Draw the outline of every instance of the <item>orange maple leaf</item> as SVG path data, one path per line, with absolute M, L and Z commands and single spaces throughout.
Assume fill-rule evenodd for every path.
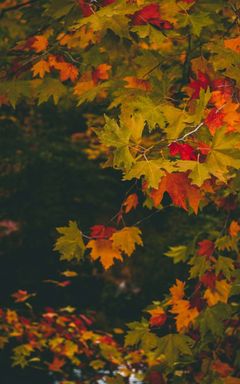
M 132 88 L 139 89 L 144 91 L 148 91 L 151 90 L 151 85 L 149 81 L 148 80 L 140 79 L 137 78 L 133 76 L 128 76 L 123 79 L 124 80 L 127 82 L 127 85 L 125 85 L 125 88 Z
M 49 63 L 45 60 L 41 59 L 41 60 L 37 62 L 37 63 L 33 65 L 32 69 L 33 73 L 33 77 L 36 77 L 38 74 L 40 78 L 43 78 L 45 75 L 45 73 L 49 73 L 50 71 L 50 67 Z
M 229 364 L 225 363 L 218 359 L 214 361 L 211 367 L 215 371 L 222 377 L 226 377 L 230 375 L 233 371 L 233 369 Z
M 131 210 L 136 208 L 138 204 L 138 197 L 136 193 L 135 193 L 128 195 L 128 196 L 123 203 L 123 206 L 125 210 L 125 213 L 127 213 L 131 211 Z
M 37 35 L 39 36 L 34 36 L 34 40 L 32 44 L 31 43 L 31 48 L 32 48 L 38 53 L 44 51 L 48 46 L 48 42 L 47 38 L 43 35 Z
M 240 53 L 240 38 L 239 36 L 237 37 L 232 39 L 228 39 L 224 41 L 224 45 L 225 47 L 230 49 L 238 53 Z
M 186 173 L 173 173 L 171 174 L 167 173 L 160 181 L 158 189 L 152 191 L 151 196 L 153 201 L 156 208 L 161 202 L 164 194 L 166 191 L 170 196 L 174 205 L 181 207 L 187 211 L 187 201 L 189 205 L 193 210 L 195 214 L 197 214 L 199 206 L 202 196 L 199 188 L 195 186 L 191 185 L 190 181 Z
M 97 83 L 99 79 L 100 80 L 105 80 L 109 79 L 109 70 L 111 69 L 111 65 L 105 64 L 100 64 L 92 73 L 92 75 L 93 81 Z
M 185 283 L 183 282 L 178 279 L 176 279 L 176 284 L 175 284 L 170 288 L 170 292 L 172 297 L 171 298 L 168 302 L 168 304 L 172 304 L 176 302 L 178 302 L 178 300 L 180 300 L 184 297 L 185 293 L 184 294 Z
M 231 237 L 236 237 L 240 231 L 240 226 L 237 221 L 233 220 L 230 225 L 229 228 L 229 233 Z
M 175 316 L 176 323 L 176 327 L 178 332 L 181 332 L 188 328 L 194 321 L 197 317 L 198 317 L 199 313 L 198 309 L 195 307 L 191 307 L 190 301 L 186 300 L 179 300 L 175 302 L 174 303 L 172 308 L 173 309 L 169 311 L 177 316 Z
M 23 302 L 27 300 L 29 298 L 33 296 L 35 296 L 35 294 L 28 294 L 28 292 L 24 290 L 19 290 L 13 294 L 12 295 L 12 296 L 15 300 L 15 302 Z
M 77 79 L 79 72 L 77 68 L 77 67 L 70 63 L 64 62 L 58 62 L 60 63 L 56 63 L 55 68 L 60 71 L 60 79 L 61 81 L 65 81 L 69 79 L 73 82 Z
M 64 364 L 65 364 L 65 360 L 63 359 L 57 358 L 59 357 L 54 357 L 53 361 L 51 362 L 53 363 L 48 364 L 48 367 L 50 371 L 56 371 L 54 372 L 60 371 Z
M 152 327 L 159 327 L 163 325 L 166 321 L 167 320 L 167 316 L 163 308 L 162 307 L 158 307 L 147 311 L 151 316 L 149 322 Z
M 100 260 L 100 261 L 105 269 L 107 269 L 114 264 L 114 259 L 123 260 L 121 254 L 119 250 L 113 247 L 113 244 L 111 240 L 102 239 L 98 239 L 96 240 L 90 240 L 86 246 L 86 248 L 90 248 L 92 249 L 90 255 L 93 260 L 101 259 Z

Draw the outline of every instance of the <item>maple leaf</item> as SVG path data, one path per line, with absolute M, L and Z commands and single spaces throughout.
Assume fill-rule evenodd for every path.
M 170 155 L 173 156 L 180 155 L 180 158 L 183 160 L 197 160 L 197 156 L 193 147 L 186 143 L 181 144 L 176 142 L 172 142 L 169 147 Z
M 12 295 L 12 296 L 15 300 L 15 302 L 23 302 L 29 299 L 31 297 L 36 295 L 34 294 L 29 294 L 27 291 L 23 290 L 19 290 L 13 294 Z
M 155 307 L 157 308 L 147 310 L 147 311 L 151 316 L 150 320 L 149 321 L 151 327 L 159 327 L 163 325 L 166 321 L 167 320 L 167 316 L 163 308 L 161 307 Z
M 177 331 L 181 333 L 183 331 L 187 329 L 190 325 L 194 323 L 195 319 L 199 316 L 199 312 L 197 308 L 195 307 L 191 307 L 190 301 L 186 300 L 178 300 L 173 303 L 173 306 L 170 312 L 176 315 L 175 318 Z
M 45 73 L 49 73 L 50 71 L 50 67 L 49 63 L 45 60 L 41 59 L 41 60 L 34 64 L 32 68 L 33 73 L 33 77 L 36 77 L 38 74 L 40 78 L 43 78 L 45 75 Z
M 50 78 L 46 78 L 42 80 L 42 81 L 36 88 L 36 92 L 38 96 L 38 103 L 39 105 L 44 102 L 48 101 L 50 97 L 52 97 L 55 104 L 57 104 L 59 100 L 62 96 L 66 94 L 66 89 L 64 85 L 58 79 Z M 36 81 L 38 80 L 33 80 Z
M 127 82 L 127 85 L 125 85 L 125 88 L 132 88 L 139 89 L 145 91 L 150 91 L 151 89 L 151 85 L 149 81 L 147 80 L 142 79 L 138 79 L 137 77 L 132 76 L 128 76 L 123 79 Z
M 225 47 L 230 49 L 238 53 L 240 53 L 240 38 L 239 36 L 237 37 L 232 39 L 228 39 L 224 40 L 224 45 Z
M 124 227 L 123 229 L 116 232 L 111 236 L 111 239 L 113 243 L 114 248 L 115 248 L 125 253 L 129 256 L 134 252 L 136 245 L 137 244 L 142 246 L 143 244 L 142 240 L 140 236 L 141 235 L 141 231 L 139 228 L 135 227 Z
M 222 112 L 217 108 L 213 108 L 209 113 L 205 119 L 204 121 L 205 123 L 208 127 L 211 134 L 214 135 L 216 131 L 216 129 L 222 126 L 223 126 L 224 122 L 223 121 L 225 114 Z
M 185 294 L 184 289 L 186 284 L 178 279 L 176 279 L 176 284 L 175 284 L 170 288 L 171 298 L 168 302 L 167 304 L 175 304 L 173 303 L 177 302 L 183 298 Z
M 157 351 L 158 355 L 164 354 L 166 358 L 166 361 L 171 365 L 172 365 L 177 361 L 178 361 L 180 355 L 190 355 L 191 357 L 192 353 L 191 348 L 193 344 L 193 340 L 189 337 L 184 335 L 177 334 L 173 334 L 169 333 L 169 334 L 160 338 L 158 342 L 158 346 Z
M 111 65 L 107 64 L 99 64 L 96 69 L 92 71 L 92 78 L 94 82 L 95 83 L 97 84 L 99 80 L 105 80 L 109 79 L 109 70 L 111 69 Z
M 116 228 L 112 227 L 107 227 L 103 225 L 95 225 L 91 227 L 91 231 L 90 236 L 96 239 L 107 239 L 111 237 L 114 232 L 116 232 Z
M 60 62 L 55 68 L 59 70 L 60 72 L 60 79 L 61 81 L 65 81 L 69 79 L 73 82 L 77 80 L 79 72 L 76 66 L 70 63 L 64 62 Z
M 215 305 L 219 302 L 227 303 L 231 287 L 229 283 L 228 284 L 226 280 L 219 280 L 221 281 L 216 281 L 215 287 L 214 289 L 208 288 L 206 290 L 203 297 L 205 298 L 207 302 L 210 307 Z
M 206 287 L 212 289 L 210 290 L 214 290 L 216 283 L 216 281 L 217 277 L 215 273 L 210 271 L 206 271 L 201 277 L 200 280 L 203 284 Z
M 210 240 L 205 239 L 207 240 L 202 240 L 202 241 L 198 243 L 199 247 L 197 254 L 201 256 L 205 256 L 208 259 L 210 259 L 215 249 L 215 247 L 214 243 Z
M 225 363 L 218 359 L 212 363 L 211 368 L 221 376 L 219 377 L 226 377 L 230 375 L 234 370 L 229 364 Z
M 49 365 L 48 363 L 48 369 L 51 371 L 57 372 L 61 371 L 61 369 L 65 364 L 65 360 L 63 359 L 61 359 L 56 356 L 55 356 L 53 360 Z
M 37 35 L 39 36 L 34 36 L 34 40 L 31 45 L 31 49 L 32 48 L 38 53 L 44 51 L 48 46 L 48 41 L 46 37 L 42 35 Z
M 230 225 L 229 228 L 229 233 L 231 237 L 235 237 L 239 235 L 238 234 L 240 231 L 240 226 L 238 222 L 234 220 L 233 220 Z
M 193 89 L 194 91 L 192 95 L 192 99 L 196 99 L 198 98 L 200 94 L 200 90 L 203 89 L 206 91 L 210 84 L 210 82 L 209 78 L 207 74 L 202 72 L 199 69 L 198 71 L 198 75 L 197 80 L 192 80 L 189 85 L 189 87 Z
M 57 240 L 55 244 L 54 250 L 59 251 L 61 255 L 60 260 L 66 260 L 70 261 L 74 259 L 80 260 L 84 253 L 85 248 L 81 232 L 78 228 L 77 223 L 73 221 L 69 221 L 68 227 L 58 227 L 57 230 L 61 235 Z
M 188 257 L 188 250 L 186 246 L 183 246 L 179 245 L 181 246 L 176 246 L 170 247 L 169 251 L 164 254 L 165 255 L 168 257 L 174 258 L 173 259 L 174 264 L 175 264 L 181 261 L 186 261 Z
M 170 22 L 166 20 L 163 20 L 160 14 L 159 6 L 160 5 L 156 3 L 152 3 L 144 7 L 140 10 L 135 12 L 133 15 L 129 15 L 129 17 L 132 21 L 132 25 L 144 25 L 149 24 L 160 29 L 172 29 L 172 26 Z
M 100 261 L 105 269 L 107 269 L 113 265 L 115 259 L 122 261 L 122 256 L 119 250 L 113 247 L 113 244 L 111 240 L 103 239 L 99 239 L 95 240 L 90 240 L 86 246 L 86 248 L 91 248 L 90 257 L 94 260 L 100 259 Z
M 199 206 L 202 196 L 199 188 L 190 184 L 190 182 L 186 173 L 173 173 L 171 174 L 167 173 L 161 180 L 159 184 L 158 189 L 153 190 L 151 193 L 151 197 L 153 200 L 155 208 L 161 203 L 164 193 L 167 192 L 171 198 L 174 205 L 181 207 L 187 211 L 187 201 L 189 205 L 193 210 L 195 214 L 197 214 Z
M 226 128 L 222 127 L 217 130 L 214 136 L 211 148 L 207 156 L 206 161 L 206 165 L 209 169 L 211 173 L 222 181 L 226 181 L 226 176 L 228 172 L 228 167 L 239 168 L 240 166 L 239 152 L 239 148 L 236 147 L 239 141 L 239 134 L 235 133 L 226 133 Z
M 136 193 L 135 193 L 128 195 L 128 196 L 123 203 L 123 208 L 124 206 L 125 213 L 129 213 L 131 210 L 136 208 L 138 204 L 138 197 Z

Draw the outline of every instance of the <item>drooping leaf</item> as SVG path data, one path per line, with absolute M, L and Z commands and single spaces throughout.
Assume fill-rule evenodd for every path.
M 59 251 L 61 255 L 60 260 L 64 260 L 71 261 L 75 259 L 78 261 L 82 258 L 84 254 L 85 246 L 83 241 L 82 234 L 78 227 L 76 222 L 73 221 L 69 221 L 69 225 L 66 227 L 60 227 L 56 229 L 61 236 L 57 240 L 55 244 L 54 250 Z

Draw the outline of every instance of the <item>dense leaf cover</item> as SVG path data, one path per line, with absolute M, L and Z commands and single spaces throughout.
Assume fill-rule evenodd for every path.
M 101 105 L 105 118 L 92 119 L 86 132 L 73 140 L 84 140 L 89 144 L 86 153 L 89 159 L 101 158 L 104 167 L 112 167 L 120 171 L 123 179 L 132 181 L 132 187 L 124 198 L 114 223 L 93 224 L 87 233 L 83 233 L 74 220 L 64 227 L 57 228 L 58 236 L 54 249 L 60 253 L 60 259 L 73 264 L 63 274 L 65 281 L 51 281 L 64 289 L 76 275 L 73 267 L 85 257 L 107 269 L 131 256 L 137 247 L 144 246 L 144 237 L 139 224 L 125 225 L 127 215 L 142 204 L 151 210 L 162 210 L 170 205 L 185 210 L 188 215 L 196 215 L 212 206 L 227 213 L 225 221 L 208 225 L 208 231 L 204 230 L 191 243 L 171 246 L 166 254 L 175 263 L 185 263 L 188 268 L 188 279 L 179 277 L 166 295 L 146 308 L 142 320 L 128 324 L 128 330 L 116 329 L 110 334 L 94 330 L 93 316 L 80 314 L 70 306 L 58 309 L 48 308 L 39 316 L 34 315 L 30 304 L 25 305 L 29 310 L 27 314 L 5 307 L 0 311 L 1 347 L 13 342 L 13 365 L 44 367 L 57 375 L 63 384 L 79 382 L 90 383 L 102 378 L 108 383 L 127 383 L 133 373 L 146 383 L 186 383 L 240 384 L 239 296 L 240 292 L 239 254 L 240 224 L 234 213 L 239 203 L 240 168 L 240 114 L 239 101 L 240 39 L 239 35 L 240 1 L 206 0 L 112 0 L 94 1 L 80 0 L 22 1 L 7 0 L 1 3 L 1 49 L 5 54 L 1 68 L 0 102 L 15 108 L 18 103 L 40 104 L 53 101 L 57 105 Z M 36 294 L 19 289 L 12 297 L 17 303 L 27 303 Z M 14 223 L 4 222 L 5 235 L 15 231 Z M 80 382 L 74 377 L 73 366 L 81 370 Z M 170 202 L 167 206 L 164 199 L 167 195 Z

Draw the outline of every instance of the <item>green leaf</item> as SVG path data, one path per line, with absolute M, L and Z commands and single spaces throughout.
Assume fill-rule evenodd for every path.
M 193 117 L 189 115 L 183 110 L 179 109 L 175 107 L 170 104 L 164 104 L 166 105 L 162 105 L 162 111 L 165 117 L 167 126 L 164 129 L 166 133 L 168 138 L 172 140 L 176 140 L 187 126 L 187 124 L 192 123 L 193 123 L 194 119 Z
M 183 171 L 192 170 L 189 174 L 189 178 L 192 180 L 192 184 L 194 184 L 200 187 L 204 182 L 206 180 L 210 178 L 211 177 L 209 167 L 204 163 L 200 163 L 199 161 L 183 160 L 179 160 L 176 162 L 176 166 L 180 169 L 178 170 Z
M 223 321 L 231 317 L 231 313 L 232 313 L 231 307 L 227 304 L 221 303 L 219 303 L 215 305 L 216 306 L 206 308 L 205 311 L 201 312 L 200 316 L 197 318 L 196 322 L 199 326 L 202 337 L 206 337 L 204 336 L 209 332 L 210 332 L 215 336 L 222 336 L 223 338 L 224 332 L 224 326 Z
M 232 277 L 232 273 L 235 268 L 234 269 L 234 264 L 232 259 L 228 257 L 220 256 L 219 256 L 215 265 L 215 272 L 217 276 L 221 271 L 227 279 L 230 279 Z
M 53 100 L 55 104 L 57 104 L 60 98 L 66 94 L 67 90 L 65 86 L 58 79 L 50 78 L 46 78 L 41 81 L 39 86 L 36 89 L 36 90 L 38 97 L 38 103 L 39 105 L 44 102 L 48 101 L 50 97 L 53 97 Z
M 23 97 L 29 97 L 31 92 L 31 81 L 18 80 L 15 80 L 11 81 L 7 81 L 1 82 L 0 87 L 0 93 L 6 95 L 11 105 L 15 108 L 18 101 Z
M 189 262 L 190 266 L 191 264 L 192 266 L 189 272 L 190 272 L 190 279 L 197 277 L 201 277 L 210 267 L 210 263 L 207 259 L 206 257 L 202 256 L 195 255 Z
M 231 167 L 239 169 L 240 165 L 240 151 L 239 147 L 237 148 L 239 144 L 240 137 L 239 133 L 226 133 L 226 129 L 224 127 L 217 130 L 214 137 L 211 149 L 208 155 L 205 163 L 209 170 L 209 172 L 222 181 L 226 181 L 228 174 L 228 168 Z
M 99 138 L 102 143 L 107 146 L 115 148 L 114 154 L 113 165 L 118 168 L 124 167 L 125 169 L 129 169 L 135 160 L 130 151 L 129 146 L 129 142 L 131 134 L 131 130 L 123 124 L 120 127 L 115 120 L 105 116 L 106 123 L 103 129 L 100 131 L 97 130 L 95 131 Z
M 69 221 L 68 227 L 58 227 L 57 230 L 61 235 L 57 240 L 54 247 L 54 250 L 59 251 L 61 255 L 60 260 L 64 260 L 71 261 L 75 259 L 78 261 L 84 256 L 85 246 L 83 240 L 81 231 L 78 228 L 77 223 L 73 221 Z
M 133 165 L 133 166 L 129 171 L 129 172 L 125 174 L 124 179 L 125 180 L 130 180 L 134 178 L 140 179 L 143 175 L 144 177 L 148 183 L 148 186 L 157 189 L 159 184 L 159 182 L 161 179 L 165 174 L 164 170 L 171 172 L 175 169 L 174 165 L 169 161 L 165 160 L 141 160 L 137 162 Z
M 180 355 L 192 355 L 191 347 L 193 346 L 193 340 L 189 337 L 184 335 L 176 334 L 169 334 L 165 336 L 160 338 L 159 337 L 159 342 L 157 350 L 158 354 L 161 355 L 161 354 L 165 355 L 167 361 L 169 365 L 171 365 L 178 361 L 180 357 Z
M 188 259 L 188 255 L 187 250 L 189 249 L 185 246 L 179 245 L 181 246 L 174 246 L 170 247 L 169 251 L 165 253 L 165 255 L 173 259 L 174 264 L 178 263 L 181 261 L 185 261 Z
M 125 338 L 125 346 L 129 346 L 138 345 L 147 352 L 148 351 L 155 349 L 158 345 L 159 341 L 159 339 L 154 333 L 150 332 L 148 322 L 144 319 L 143 318 L 141 322 L 133 322 L 128 324 L 129 329 L 131 330 L 127 332 L 127 334 Z

